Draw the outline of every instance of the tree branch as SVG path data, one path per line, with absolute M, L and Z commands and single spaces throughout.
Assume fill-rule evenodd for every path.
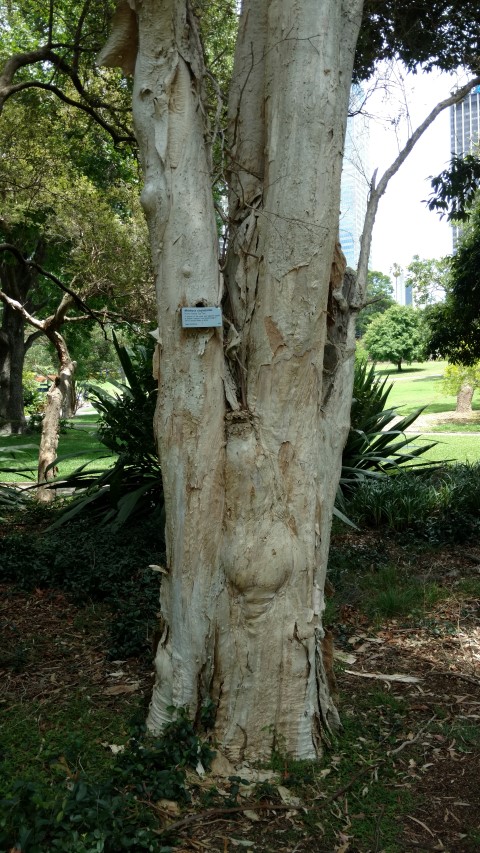
M 41 275 L 49 279 L 59 287 L 64 293 L 69 295 L 78 308 L 84 311 L 89 315 L 103 327 L 103 325 L 99 318 L 94 314 L 86 303 L 82 300 L 80 296 L 63 283 L 56 275 L 47 271 L 33 260 L 25 258 L 21 252 L 12 244 L 4 243 L 0 245 L 0 252 L 4 252 L 8 251 L 14 255 L 20 263 L 27 267 L 33 268 Z M 21 307 L 20 303 L 16 303 Z
M 133 145 L 136 141 L 134 136 L 130 134 L 120 135 L 115 128 L 100 115 L 97 110 L 92 107 L 87 103 L 84 104 L 69 97 L 58 87 L 51 83 L 47 83 L 33 80 L 11 85 L 7 93 L 2 96 L 0 92 L 0 114 L 4 104 L 10 97 L 18 92 L 31 88 L 36 88 L 51 92 L 63 102 L 84 112 L 88 115 L 111 136 L 116 145 L 126 142 Z
M 43 322 L 32 316 L 19 301 L 8 296 L 0 289 L 0 300 L 2 302 L 13 310 L 21 314 L 27 322 L 42 333 L 45 331 Z
M 359 300 L 359 307 L 363 307 L 365 300 L 368 267 L 373 227 L 380 199 L 385 192 L 389 182 L 399 169 L 423 134 L 428 129 L 435 119 L 442 111 L 463 99 L 471 90 L 475 86 L 480 84 L 480 76 L 476 76 L 450 96 L 437 104 L 426 118 L 412 134 L 397 157 L 381 178 L 375 187 L 373 178 L 370 193 L 362 236 L 360 253 L 357 270 L 357 292 Z
M 35 50 L 18 53 L 8 59 L 0 76 L 0 114 L 7 100 L 16 93 L 31 88 L 37 88 L 51 92 L 63 102 L 85 112 L 111 136 L 116 145 L 122 142 L 135 143 L 135 138 L 120 123 L 119 127 L 124 135 L 101 115 L 98 110 L 103 109 L 111 113 L 115 114 L 112 106 L 98 98 L 90 96 L 83 85 L 78 73 L 78 65 L 80 46 L 78 41 L 85 16 L 88 10 L 89 0 L 85 4 L 77 26 L 74 46 L 63 46 L 73 52 L 73 65 L 69 64 L 62 56 L 55 52 L 51 37 L 52 20 L 49 21 L 49 32 L 48 43 Z M 17 70 L 39 62 L 48 62 L 56 69 L 64 73 L 70 80 L 83 101 L 77 101 L 69 97 L 57 86 L 52 83 L 47 83 L 37 80 L 30 80 L 13 83 Z

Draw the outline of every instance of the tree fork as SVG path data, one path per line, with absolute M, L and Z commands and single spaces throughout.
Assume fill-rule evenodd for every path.
M 315 758 L 338 717 L 331 697 L 321 651 L 323 594 L 331 519 L 346 435 L 353 370 L 353 343 L 347 292 L 342 292 L 343 260 L 337 246 L 341 164 L 354 50 L 363 3 L 307 0 L 299 7 L 286 0 L 243 2 L 230 105 L 232 136 L 230 220 L 234 223 L 225 273 L 230 306 L 230 339 L 223 343 L 221 331 L 182 331 L 180 307 L 220 304 L 221 295 L 202 94 L 203 65 L 195 23 L 184 0 L 128 2 L 138 16 L 138 52 L 134 78 L 134 118 L 144 174 L 142 201 L 148 220 L 157 284 L 159 340 L 159 393 L 155 425 L 164 480 L 167 523 L 167 573 L 162 583 L 161 608 L 163 633 L 156 656 L 157 677 L 148 723 L 153 732 L 162 729 L 173 707 L 189 706 L 193 714 L 209 695 L 217 704 L 215 735 L 220 748 L 235 762 L 266 757 L 278 736 L 289 752 L 301 758 Z M 235 400 L 236 371 L 229 368 L 233 360 L 242 373 L 243 391 Z M 327 379 L 324 383 L 324 357 L 328 350 Z

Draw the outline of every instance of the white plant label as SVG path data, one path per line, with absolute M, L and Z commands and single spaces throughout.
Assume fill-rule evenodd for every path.
M 182 328 L 199 328 L 222 327 L 222 316 L 221 309 L 217 307 L 197 307 L 193 308 L 182 308 Z

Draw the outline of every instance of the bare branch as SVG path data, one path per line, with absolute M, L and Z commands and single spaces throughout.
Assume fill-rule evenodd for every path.
M 53 31 L 54 9 L 54 0 L 50 0 L 49 9 L 48 33 L 48 45 L 51 45 L 53 40 Z
M 27 322 L 42 333 L 44 333 L 44 322 L 39 320 L 29 313 L 20 302 L 6 295 L 4 291 L 0 290 L 0 300 L 2 302 L 13 310 L 21 314 Z
M 74 37 L 72 68 L 75 74 L 78 74 L 79 60 L 81 52 L 80 43 L 83 26 L 84 22 L 90 6 L 90 0 L 85 0 L 84 5 L 79 17 Z
M 447 98 L 438 103 L 412 134 L 397 157 L 381 178 L 375 187 L 373 179 L 371 188 L 361 241 L 360 255 L 357 270 L 357 292 L 359 300 L 359 307 L 364 307 L 368 266 L 373 227 L 380 199 L 385 192 L 390 180 L 397 172 L 416 144 L 438 115 L 444 110 L 463 99 L 474 87 L 480 84 L 480 76 L 477 76 Z

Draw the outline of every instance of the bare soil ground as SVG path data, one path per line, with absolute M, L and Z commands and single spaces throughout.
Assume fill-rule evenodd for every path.
M 436 850 L 446 853 L 473 853 L 480 850 L 480 603 L 477 582 L 480 578 L 480 547 L 451 547 L 418 555 L 417 574 L 436 578 L 446 594 L 419 617 L 398 618 L 372 624 L 355 604 L 342 603 L 334 630 L 341 715 L 346 729 L 331 744 L 318 767 L 298 769 L 286 760 L 273 776 L 266 770 L 264 793 L 253 791 L 248 767 L 238 771 L 242 779 L 234 806 L 226 807 L 220 799 L 232 789 L 232 780 L 192 778 L 192 806 L 179 814 L 172 804 L 157 805 L 160 831 L 174 821 L 177 851 L 301 853 L 381 853 Z M 6 586 L 0 589 L 0 707 L 14 715 L 17 708 L 34 701 L 61 706 L 75 690 L 87 693 L 94 708 L 115 714 L 149 693 L 151 686 L 151 667 L 134 660 L 111 662 L 104 652 L 104 611 L 88 612 L 88 618 L 60 592 L 37 590 L 31 594 L 20 594 Z M 19 637 L 25 658 L 16 664 L 11 655 L 18 655 Z M 211 806 L 206 795 L 214 785 L 216 791 Z M 400 560 L 404 551 L 388 544 Z

